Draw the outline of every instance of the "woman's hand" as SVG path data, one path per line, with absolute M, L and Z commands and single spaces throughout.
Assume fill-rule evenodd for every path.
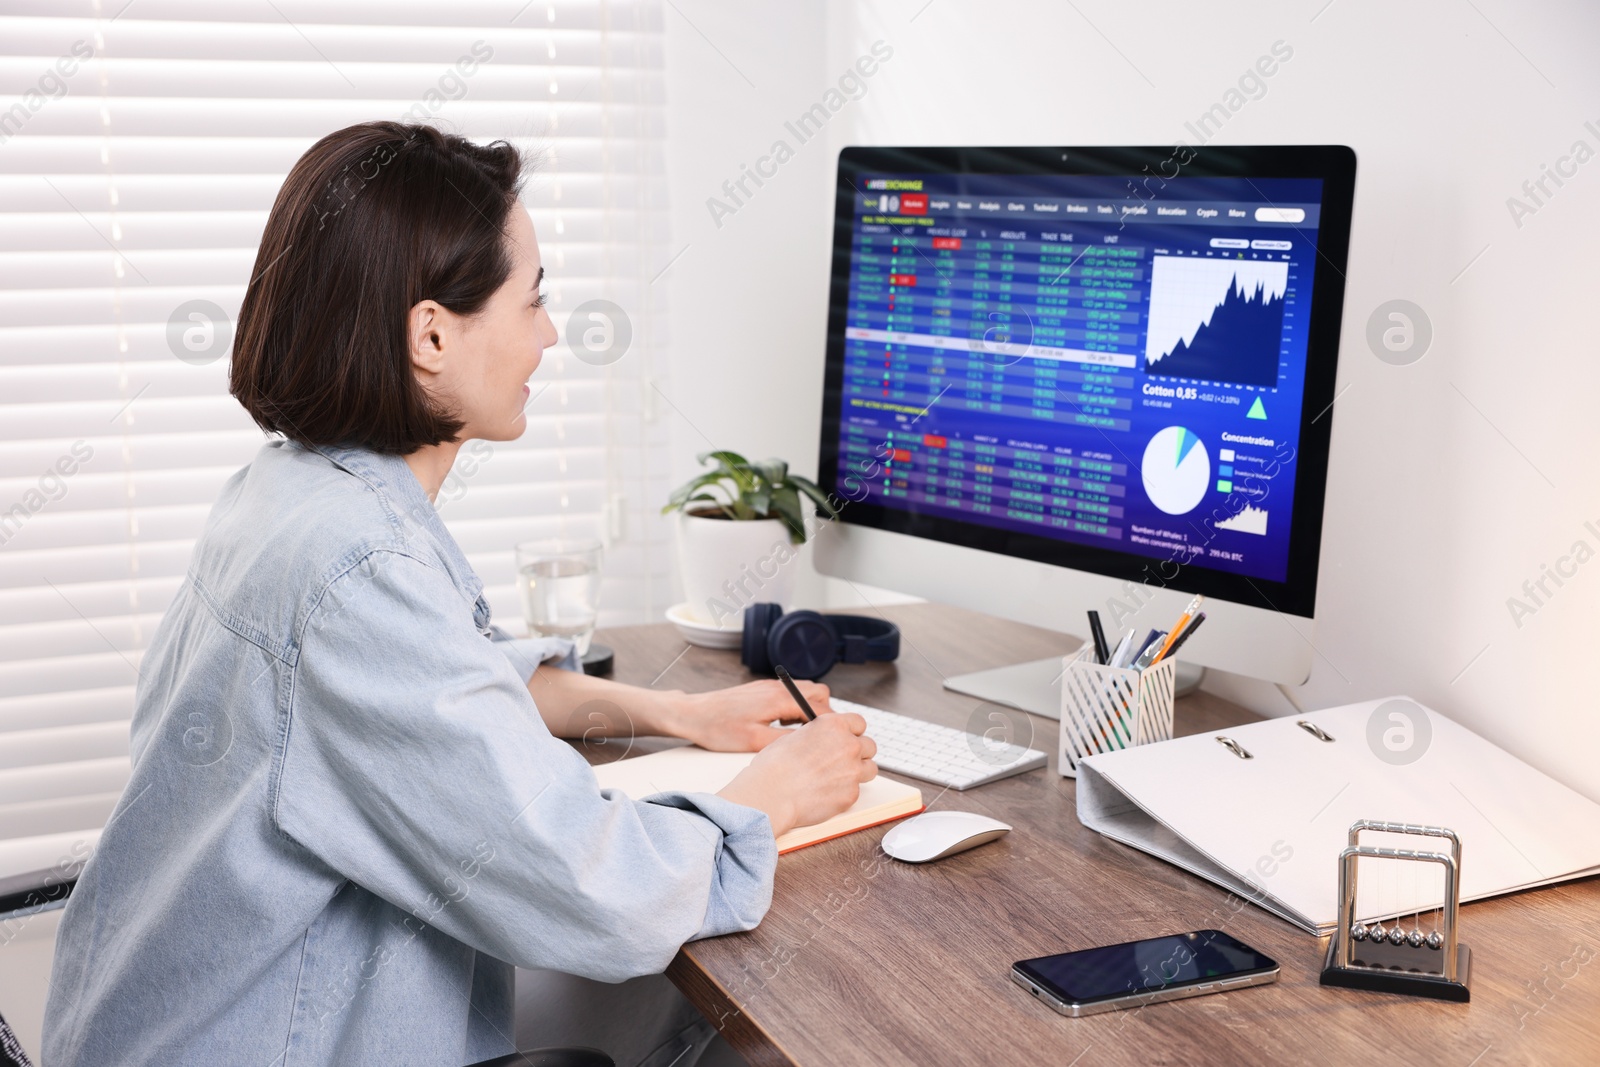
M 758 751 L 793 731 L 770 726 L 773 721 L 804 721 L 804 714 L 779 681 L 759 680 L 734 687 L 684 697 L 673 732 L 704 748 L 715 751 Z M 819 717 L 830 711 L 828 687 L 819 683 L 798 680 L 796 685 Z
M 860 785 L 876 776 L 875 743 L 864 735 L 866 721 L 855 713 L 828 713 L 796 730 L 774 731 L 781 735 L 760 753 L 717 795 L 767 813 L 776 837 L 795 827 L 817 824 L 849 808 L 859 797 Z
M 712 751 L 756 752 L 792 731 L 771 726 L 774 721 L 795 722 L 804 720 L 803 713 L 778 680 L 762 680 L 720 690 L 696 694 L 642 688 L 541 665 L 527 685 L 550 731 L 557 737 L 680 736 Z M 828 687 L 817 683 L 798 680 L 797 685 L 815 713 L 820 716 L 830 712 Z

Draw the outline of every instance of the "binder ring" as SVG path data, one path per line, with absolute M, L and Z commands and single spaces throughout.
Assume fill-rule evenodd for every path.
M 1232 739 L 1225 736 L 1218 736 L 1214 739 L 1219 743 L 1225 746 L 1237 756 L 1242 759 L 1251 759 L 1254 757 L 1238 743 Z
M 1332 742 L 1336 740 L 1316 725 L 1306 720 L 1297 720 L 1297 725 L 1319 740 L 1325 742 Z

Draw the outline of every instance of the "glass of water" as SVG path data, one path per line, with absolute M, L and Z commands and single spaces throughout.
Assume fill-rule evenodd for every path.
M 552 539 L 522 543 L 515 546 L 518 581 L 526 621 L 532 635 L 567 637 L 574 639 L 579 657 L 588 652 L 597 619 L 601 580 L 602 544 L 596 539 Z

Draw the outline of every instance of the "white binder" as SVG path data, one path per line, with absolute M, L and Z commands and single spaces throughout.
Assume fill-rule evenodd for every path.
M 1389 698 L 1256 723 L 1087 757 L 1079 766 L 1076 807 L 1082 824 L 1201 876 L 1313 933 L 1327 934 L 1336 922 L 1337 864 L 1350 824 L 1362 818 L 1448 827 L 1460 835 L 1463 846 L 1461 902 L 1600 873 L 1600 806 L 1428 708 L 1420 711 L 1430 735 L 1423 749 L 1416 723 L 1410 740 L 1422 754 L 1411 763 L 1385 748 L 1384 732 L 1401 727 L 1386 720 L 1392 705 L 1374 726 L 1374 714 Z M 1407 914 L 1437 902 L 1437 887 L 1398 882 L 1372 881 L 1373 895 L 1357 903 L 1365 919 Z M 1321 740 L 1302 723 L 1314 726 L 1332 740 Z M 1363 843 L 1386 844 L 1379 835 L 1367 835 Z

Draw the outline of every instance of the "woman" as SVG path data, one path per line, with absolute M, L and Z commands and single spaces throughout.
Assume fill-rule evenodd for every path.
M 617 685 L 575 673 L 566 641 L 509 641 L 492 628 L 479 581 L 430 505 L 466 439 L 513 440 L 525 430 L 526 383 L 557 335 L 543 307 L 539 244 L 519 199 L 520 159 L 507 143 L 481 147 L 429 128 L 380 121 L 344 129 L 316 143 L 290 172 L 271 212 L 239 316 L 230 390 L 273 439 L 226 486 L 195 549 L 190 570 L 142 662 L 132 734 L 132 777 L 62 918 L 47 1012 L 43 1059 L 54 1067 L 100 1064 L 465 1064 L 510 1051 L 512 965 L 553 969 L 613 982 L 662 970 L 685 940 L 755 927 L 770 903 L 777 834 L 843 811 L 875 772 L 860 716 L 829 713 L 794 731 L 770 725 L 798 715 L 775 682 L 692 696 Z M 663 794 L 643 803 L 601 793 L 584 759 L 556 737 L 580 705 L 598 698 L 616 704 L 637 732 L 681 736 L 713 749 L 761 751 L 720 795 Z

